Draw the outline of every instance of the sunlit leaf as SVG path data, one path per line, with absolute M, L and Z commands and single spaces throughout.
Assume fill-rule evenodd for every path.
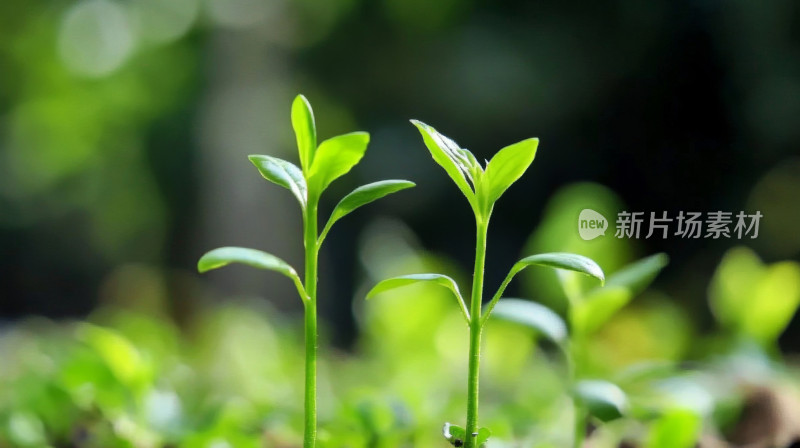
M 334 209 L 319 239 L 321 243 L 335 222 L 360 207 L 395 192 L 416 186 L 413 182 L 402 180 L 386 180 L 372 183 L 358 187 L 342 199 Z
M 580 255 L 567 253 L 545 253 L 526 257 L 514 264 L 512 268 L 491 300 L 481 320 L 485 322 L 488 317 L 507 286 L 517 273 L 530 266 L 536 265 L 577 272 L 593 277 L 604 283 L 604 274 L 602 270 L 595 262 L 588 258 Z
M 293 102 L 292 106 L 291 115 L 292 124 L 296 137 L 300 161 L 304 171 L 310 170 L 315 154 L 317 147 L 316 129 L 313 111 L 309 102 L 303 95 L 298 95 Z
M 751 250 L 744 248 L 735 248 L 727 253 L 715 274 L 710 291 L 710 304 L 715 316 L 722 325 L 744 334 L 764 344 L 773 344 L 788 325 L 800 304 L 800 264 L 790 261 L 780 262 L 765 267 Z
M 79 338 L 92 348 L 103 360 L 119 381 L 129 387 L 139 386 L 149 371 L 149 366 L 136 347 L 126 338 L 114 331 L 84 322 L 78 329 Z
M 301 298 L 306 299 L 306 295 L 301 281 L 296 271 L 287 263 L 281 259 L 271 254 L 261 251 L 253 249 L 238 247 L 222 247 L 208 252 L 202 256 L 198 262 L 198 272 L 203 273 L 215 269 L 220 268 L 232 263 L 239 263 L 260 269 L 271 270 L 282 274 L 292 280 L 297 288 Z
M 579 272 L 593 277 L 603 282 L 605 279 L 603 271 L 594 261 L 586 257 L 580 255 L 567 253 L 548 253 L 530 256 L 522 259 L 513 266 L 512 272 L 516 273 L 529 266 L 536 265 Z
M 616 313 L 629 302 L 633 296 L 628 288 L 616 287 L 606 287 L 595 290 L 582 299 L 571 304 L 570 313 L 570 317 L 571 323 L 575 332 L 583 335 L 587 335 L 596 331 Z
M 495 203 L 509 187 L 524 174 L 534 159 L 538 145 L 539 140 L 534 138 L 524 140 L 501 149 L 492 159 L 487 166 L 482 188 L 487 196 L 489 205 Z
M 295 196 L 304 209 L 307 202 L 307 186 L 301 170 L 293 164 L 284 160 L 270 156 L 262 155 L 250 155 L 249 160 L 253 163 L 264 178 L 274 183 L 290 190 Z
M 471 158 L 465 155 L 464 151 L 455 142 L 439 133 L 432 127 L 417 120 L 411 120 L 421 133 L 425 144 L 434 159 L 447 173 L 466 197 L 475 210 L 476 209 L 475 194 L 468 182 L 468 178 L 474 170 L 471 164 L 471 160 L 474 160 L 474 156 Z M 477 180 L 471 179 L 474 183 Z
M 624 415 L 628 408 L 628 400 L 626 395 L 619 387 L 612 383 L 601 380 L 582 380 L 575 385 L 574 392 L 577 398 L 588 410 L 591 415 L 598 418 L 603 421 L 608 421 L 616 419 Z
M 488 429 L 483 427 L 479 429 L 476 441 L 476 444 L 480 447 L 485 446 L 483 445 L 487 442 L 491 435 L 491 431 Z
M 427 273 L 425 274 L 416 274 L 401 276 L 384 280 L 375 285 L 367 294 L 366 298 L 369 299 L 380 293 L 390 290 L 418 283 L 423 283 L 428 282 L 446 288 L 452 292 L 458 301 L 465 318 L 469 321 L 469 315 L 462 297 L 455 281 L 446 275 Z
M 696 446 L 702 425 L 702 420 L 700 416 L 693 412 L 686 410 L 673 410 L 662 416 L 650 425 L 650 429 L 644 446 L 647 448 L 690 448 Z
M 548 308 L 538 303 L 520 299 L 501 299 L 493 310 L 492 317 L 521 324 L 531 328 L 535 330 L 552 341 L 558 343 L 565 341 L 567 337 L 567 327 L 563 320 L 554 312 Z
M 370 138 L 367 132 L 353 132 L 328 139 L 322 142 L 317 149 L 309 174 L 309 186 L 317 195 L 323 192 L 330 183 L 350 171 L 361 159 L 364 155 Z
M 606 287 L 623 287 L 628 289 L 635 295 L 645 289 L 668 263 L 669 259 L 667 255 L 663 253 L 660 253 L 638 260 L 626 266 L 609 276 L 606 282 Z

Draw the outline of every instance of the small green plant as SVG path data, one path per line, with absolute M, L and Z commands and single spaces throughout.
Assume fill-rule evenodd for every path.
M 589 338 L 636 295 L 646 288 L 668 262 L 666 254 L 656 254 L 631 263 L 608 277 L 604 287 L 596 287 L 584 292 L 577 277 L 566 273 L 559 278 L 567 298 L 567 319 L 570 328 L 559 315 L 543 305 L 522 299 L 508 298 L 498 301 L 493 317 L 528 326 L 555 344 L 563 354 L 567 369 L 566 387 L 572 401 L 575 415 L 573 444 L 575 448 L 581 447 L 585 436 L 587 419 L 593 417 L 601 421 L 613 420 L 625 415 L 629 407 L 627 394 L 614 382 L 591 378 L 583 378 L 586 369 Z
M 264 178 L 291 191 L 298 201 L 302 210 L 305 257 L 304 282 L 294 268 L 276 256 L 257 250 L 238 247 L 224 247 L 213 250 L 202 256 L 198 263 L 198 269 L 201 273 L 233 263 L 239 263 L 280 273 L 293 281 L 305 307 L 305 409 L 304 448 L 315 447 L 317 432 L 316 366 L 317 362 L 317 307 L 318 253 L 333 224 L 356 209 L 387 195 L 414 186 L 412 182 L 404 180 L 385 180 L 358 187 L 342 199 L 334 209 L 322 231 L 318 231 L 318 207 L 321 195 L 331 183 L 351 170 L 361 159 L 365 153 L 369 140 L 369 133 L 355 132 L 334 137 L 317 144 L 316 126 L 311 106 L 304 96 L 298 95 L 292 104 L 291 119 L 296 137 L 301 168 L 283 159 L 262 155 L 252 155 L 248 157 Z
M 436 162 L 444 169 L 467 199 L 474 214 L 477 235 L 472 288 L 469 308 L 464 301 L 455 281 L 449 277 L 438 274 L 416 274 L 392 278 L 379 282 L 367 295 L 367 299 L 388 290 L 419 282 L 431 282 L 450 290 L 457 300 L 469 329 L 470 339 L 466 427 L 461 427 L 448 423 L 444 425 L 443 434 L 452 445 L 475 448 L 483 445 L 492 433 L 487 429 L 478 426 L 479 371 L 482 330 L 492 310 L 515 275 L 527 267 L 536 265 L 579 272 L 604 281 L 604 275 L 601 269 L 594 261 L 579 255 L 564 253 L 549 253 L 530 256 L 516 262 L 486 307 L 482 311 L 484 272 L 488 225 L 495 204 L 507 189 L 522 176 L 534 159 L 538 145 L 538 138 L 527 139 L 503 148 L 483 168 L 471 152 L 458 146 L 455 142 L 424 123 L 412 119 L 422 136 L 425 144 Z

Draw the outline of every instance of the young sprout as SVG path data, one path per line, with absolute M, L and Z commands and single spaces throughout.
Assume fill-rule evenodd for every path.
M 369 141 L 369 133 L 355 132 L 334 137 L 317 144 L 316 128 L 311 106 L 304 96 L 298 95 L 292 104 L 291 119 L 296 137 L 301 167 L 281 159 L 265 155 L 252 155 L 248 157 L 264 178 L 291 191 L 298 201 L 302 211 L 305 254 L 305 268 L 303 282 L 294 268 L 276 256 L 257 250 L 238 247 L 224 247 L 213 250 L 200 257 L 197 270 L 201 273 L 233 263 L 239 263 L 280 273 L 293 281 L 305 308 L 305 409 L 304 448 L 315 447 L 317 434 L 316 372 L 317 356 L 317 306 L 318 254 L 321 246 L 334 223 L 354 210 L 389 194 L 412 187 L 414 183 L 404 180 L 386 180 L 365 185 L 357 188 L 342 199 L 334 209 L 322 231 L 318 231 L 318 206 L 321 195 L 331 183 L 351 170 L 363 157 Z
M 527 139 L 501 149 L 483 168 L 471 152 L 458 146 L 455 142 L 424 123 L 413 120 L 434 160 L 443 168 L 466 198 L 474 214 L 476 229 L 476 243 L 473 280 L 469 307 L 464 301 L 455 282 L 449 277 L 438 274 L 420 274 L 397 277 L 380 282 L 368 293 L 367 298 L 387 290 L 419 282 L 431 282 L 449 289 L 459 304 L 470 335 L 466 426 L 462 428 L 448 423 L 443 428 L 444 437 L 453 445 L 475 448 L 483 445 L 490 435 L 489 429 L 478 427 L 479 370 L 482 330 L 492 310 L 515 275 L 529 266 L 536 265 L 579 272 L 604 281 L 603 272 L 595 262 L 583 256 L 564 253 L 552 253 L 535 255 L 524 258 L 515 264 L 488 304 L 487 309 L 482 311 L 485 255 L 487 244 L 487 230 L 494 205 L 506 190 L 523 175 L 534 159 L 538 145 L 538 138 Z
M 622 389 L 613 382 L 598 379 L 578 378 L 584 369 L 582 354 L 586 353 L 589 338 L 618 311 L 647 286 L 668 263 L 666 254 L 657 254 L 634 262 L 609 276 L 604 287 L 597 287 L 584 293 L 570 275 L 559 276 L 568 298 L 567 314 L 570 330 L 559 315 L 543 305 L 531 301 L 513 298 L 506 298 L 498 302 L 493 315 L 496 318 L 520 324 L 533 329 L 541 336 L 553 342 L 563 353 L 567 367 L 567 386 L 575 409 L 573 447 L 579 448 L 583 445 L 588 417 L 593 417 L 602 421 L 609 421 L 623 416 L 628 410 L 628 398 Z

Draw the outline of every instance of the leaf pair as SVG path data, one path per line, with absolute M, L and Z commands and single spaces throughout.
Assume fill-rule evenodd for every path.
M 537 265 L 579 272 L 592 276 L 602 281 L 604 280 L 603 272 L 599 266 L 591 260 L 585 257 L 573 254 L 557 253 L 550 253 L 526 257 L 515 264 L 503 282 L 481 318 L 481 325 L 483 325 L 507 286 L 517 273 L 529 266 Z M 461 294 L 455 281 L 450 277 L 440 274 L 415 274 L 396 277 L 381 281 L 368 292 L 367 299 L 371 298 L 378 294 L 389 290 L 423 282 L 433 283 L 446 288 L 451 291 L 458 302 L 465 320 L 469 322 L 471 318 Z M 549 327 L 548 330 L 557 333 L 561 331 L 554 327 Z M 563 332 L 566 337 L 566 327 L 562 322 Z
M 459 146 L 451 139 L 441 134 L 432 127 L 417 120 L 411 120 L 421 133 L 424 142 L 434 159 L 447 173 L 468 200 L 476 216 L 488 217 L 493 205 L 511 185 L 521 177 L 535 158 L 539 140 L 534 138 L 524 140 L 501 149 L 487 164 L 484 170 L 471 152 Z
M 291 116 L 293 128 L 295 132 L 302 169 L 287 161 L 272 156 L 254 155 L 248 157 L 265 179 L 289 189 L 294 194 L 303 208 L 307 206 L 309 194 L 317 199 L 331 183 L 351 170 L 365 154 L 369 140 L 369 134 L 365 132 L 354 132 L 334 137 L 324 141 L 318 147 L 314 115 L 310 105 L 304 96 L 298 95 L 293 102 Z
M 452 445 L 456 447 L 461 447 L 466 446 L 467 435 L 465 429 L 459 426 L 449 423 L 445 423 L 442 429 L 443 437 Z M 480 428 L 474 437 L 476 437 L 475 446 L 483 448 L 491 435 L 490 430 L 486 428 Z

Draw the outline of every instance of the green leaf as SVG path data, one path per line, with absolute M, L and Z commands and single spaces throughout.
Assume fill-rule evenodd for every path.
M 458 146 L 454 141 L 439 133 L 432 127 L 418 120 L 410 120 L 417 127 L 423 138 L 425 144 L 435 161 L 444 169 L 468 200 L 474 211 L 478 209 L 474 192 L 467 181 L 468 179 L 475 184 L 481 180 L 475 179 L 476 175 L 480 176 L 474 166 L 477 162 L 472 154 Z
M 570 318 L 572 327 L 577 334 L 587 335 L 596 331 L 638 294 L 646 288 L 658 274 L 668 263 L 668 258 L 666 254 L 660 253 L 639 260 L 626 266 L 609 276 L 603 288 L 595 288 L 576 300 L 571 301 Z
M 311 167 L 317 147 L 316 127 L 312 108 L 307 99 L 302 95 L 298 95 L 293 102 L 291 112 L 291 118 L 292 124 L 296 137 L 300 161 L 304 172 L 307 172 Z
M 80 339 L 95 350 L 115 376 L 119 380 L 128 387 L 134 387 L 141 384 L 142 380 L 146 377 L 149 369 L 146 360 L 140 353 L 134 344 L 115 331 L 83 322 L 78 328 L 78 335 Z
M 346 196 L 337 204 L 332 213 L 319 238 L 319 245 L 324 240 L 334 223 L 343 217 L 360 207 L 395 192 L 416 186 L 413 182 L 402 180 L 385 180 L 372 183 L 358 187 Z
M 507 286 L 516 274 L 529 266 L 536 265 L 577 272 L 588 275 L 604 282 L 604 274 L 602 270 L 595 262 L 588 258 L 580 255 L 567 253 L 546 253 L 526 257 L 514 264 L 514 265 L 491 300 L 481 319 L 484 324 L 493 309 L 505 290 Z
M 247 158 L 253 163 L 264 178 L 274 183 L 290 190 L 295 196 L 303 208 L 306 208 L 307 198 L 307 186 L 301 170 L 296 166 L 289 162 L 275 157 L 264 155 L 251 155 Z
M 232 263 L 238 263 L 261 269 L 274 271 L 280 273 L 289 278 L 293 281 L 301 297 L 304 301 L 308 298 L 300 279 L 296 271 L 287 263 L 281 259 L 268 253 L 253 249 L 237 247 L 221 247 L 208 252 L 202 256 L 198 262 L 198 272 L 203 273 L 211 270 L 220 268 Z
M 444 437 L 451 445 L 459 447 L 464 447 L 466 439 L 466 434 L 465 429 L 461 427 L 450 423 L 446 423 L 443 425 L 442 432 Z
M 582 380 L 577 383 L 574 389 L 575 396 L 588 410 L 591 415 L 603 421 L 609 421 L 619 418 L 625 414 L 628 408 L 628 400 L 626 395 L 619 387 L 612 383 L 601 380 Z
M 702 424 L 701 417 L 695 413 L 687 410 L 674 410 L 660 417 L 657 421 L 650 425 L 650 429 L 645 446 L 647 448 L 690 448 L 696 446 L 699 436 Z
M 384 280 L 375 285 L 367 294 L 366 298 L 369 299 L 380 293 L 390 290 L 403 287 L 417 283 L 426 282 L 430 282 L 448 289 L 452 292 L 458 301 L 465 318 L 469 322 L 469 314 L 465 304 L 455 281 L 446 275 L 427 273 L 425 274 L 415 274 L 396 277 Z
M 479 429 L 477 437 L 476 444 L 480 447 L 485 446 L 483 445 L 487 442 L 491 435 L 491 431 L 488 429 L 484 427 L 483 427 Z
M 607 287 L 597 289 L 582 299 L 572 302 L 570 310 L 570 318 L 572 327 L 576 334 L 584 335 L 588 335 L 596 331 L 633 298 L 632 293 L 627 288 L 619 287 Z
M 357 164 L 365 154 L 370 138 L 367 132 L 354 132 L 341 135 L 325 140 L 319 145 L 309 172 L 309 186 L 318 196 L 335 180 L 348 172 Z
M 567 253 L 547 253 L 543 254 L 533 255 L 522 259 L 513 266 L 512 272 L 517 273 L 529 266 L 536 265 L 578 272 L 595 278 L 604 283 L 605 278 L 602 269 L 592 260 L 586 257 L 580 255 Z
M 800 264 L 790 261 L 779 262 L 766 267 L 751 250 L 742 247 L 730 250 L 724 257 L 714 276 L 710 290 L 710 305 L 715 316 L 722 325 L 750 337 L 764 345 L 774 344 L 776 340 L 788 325 L 800 304 Z
M 521 324 L 531 328 L 535 330 L 552 341 L 558 343 L 566 342 L 567 336 L 567 329 L 566 325 L 559 315 L 543 305 L 526 300 L 506 298 L 499 301 L 492 315 L 496 318 Z
M 606 287 L 621 287 L 629 289 L 634 296 L 644 290 L 655 278 L 659 273 L 669 262 L 669 257 L 663 253 L 659 253 L 654 255 L 638 260 L 624 267 L 607 278 Z
M 524 140 L 501 149 L 492 159 L 487 166 L 482 187 L 490 205 L 496 202 L 507 189 L 524 174 L 534 159 L 539 142 L 538 138 L 533 138 Z

